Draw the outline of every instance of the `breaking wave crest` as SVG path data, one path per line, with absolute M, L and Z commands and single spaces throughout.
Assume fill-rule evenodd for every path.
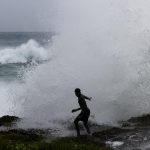
M 13 48 L 12 47 L 8 48 L 4 48 L 0 50 L 0 62 L 1 64 L 18 63 L 27 63 L 33 61 L 38 63 L 43 61 L 47 61 L 50 57 L 48 50 L 40 45 L 39 43 L 32 39 L 31 38 L 28 42 L 21 45 L 17 47 Z

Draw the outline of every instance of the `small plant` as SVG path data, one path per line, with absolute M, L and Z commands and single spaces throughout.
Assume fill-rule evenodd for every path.
M 17 144 L 13 143 L 1 143 L 0 141 L 0 150 L 113 150 L 109 148 L 100 148 L 99 146 L 92 144 L 84 145 L 86 144 L 69 143 L 71 142 L 67 143 L 60 142 L 56 143 L 58 142 L 52 143 L 27 143 L 29 144 L 21 143 L 15 143 Z

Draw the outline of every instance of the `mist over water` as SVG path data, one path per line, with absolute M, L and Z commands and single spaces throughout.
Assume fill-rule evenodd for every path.
M 136 116 L 141 114 L 150 112 L 150 84 L 150 79 L 149 75 L 150 71 L 149 41 L 150 37 L 150 32 L 149 28 L 150 22 L 148 21 L 149 15 L 149 10 L 147 6 L 150 2 L 141 3 L 140 0 L 136 0 L 131 2 L 128 0 L 107 0 L 103 1 L 97 0 L 65 0 L 62 2 L 56 1 L 57 6 L 56 13 L 56 32 L 59 34 L 53 38 L 53 43 L 49 50 L 53 54 L 50 61 L 35 68 L 25 74 L 25 84 L 19 85 L 12 89 L 10 89 L 12 94 L 9 100 L 14 102 L 14 114 L 31 119 L 33 121 L 39 122 L 45 126 L 49 126 L 52 120 L 66 120 L 76 116 L 77 114 L 71 114 L 71 109 L 78 107 L 78 106 L 74 92 L 75 87 L 79 87 L 85 95 L 93 97 L 92 101 L 87 103 L 91 110 L 91 115 L 95 115 L 94 120 L 100 123 L 115 123 L 120 120 L 126 119 L 132 116 Z

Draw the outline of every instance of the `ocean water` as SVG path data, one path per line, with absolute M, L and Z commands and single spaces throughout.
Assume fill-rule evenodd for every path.
M 49 61 L 50 57 L 49 46 L 51 45 L 53 33 L 47 32 L 0 32 L 0 93 L 1 101 L 0 99 L 1 107 L 0 116 L 7 115 L 15 115 L 16 113 L 14 110 L 17 108 L 16 103 L 14 99 L 11 99 L 11 96 L 17 94 L 15 90 L 13 92 L 12 89 L 15 89 L 20 86 L 22 87 L 26 82 L 24 76 L 26 72 L 33 70 L 38 66 Z M 21 105 L 23 104 L 18 104 Z
M 47 46 L 50 45 L 52 36 L 54 35 L 53 33 L 43 32 L 0 32 L 0 81 L 3 82 L 7 82 L 7 83 L 15 81 L 13 80 L 19 81 L 21 78 L 21 69 L 23 72 L 23 68 L 28 68 L 33 62 L 36 63 L 43 63 L 43 62 L 48 60 L 49 58 L 48 54 L 48 50 Z

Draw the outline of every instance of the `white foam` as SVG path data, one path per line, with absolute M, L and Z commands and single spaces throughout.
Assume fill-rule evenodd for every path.
M 31 61 L 40 62 L 48 60 L 50 57 L 50 51 L 49 51 L 37 43 L 35 40 L 32 39 L 30 40 L 26 43 L 22 44 L 22 45 L 15 48 L 5 48 L 0 50 L 0 62 L 1 64 L 16 63 L 28 63 L 26 62 Z
M 110 142 L 112 141 L 107 141 L 106 144 L 114 148 L 122 146 L 124 143 L 125 142 L 120 141 L 116 141 Z

